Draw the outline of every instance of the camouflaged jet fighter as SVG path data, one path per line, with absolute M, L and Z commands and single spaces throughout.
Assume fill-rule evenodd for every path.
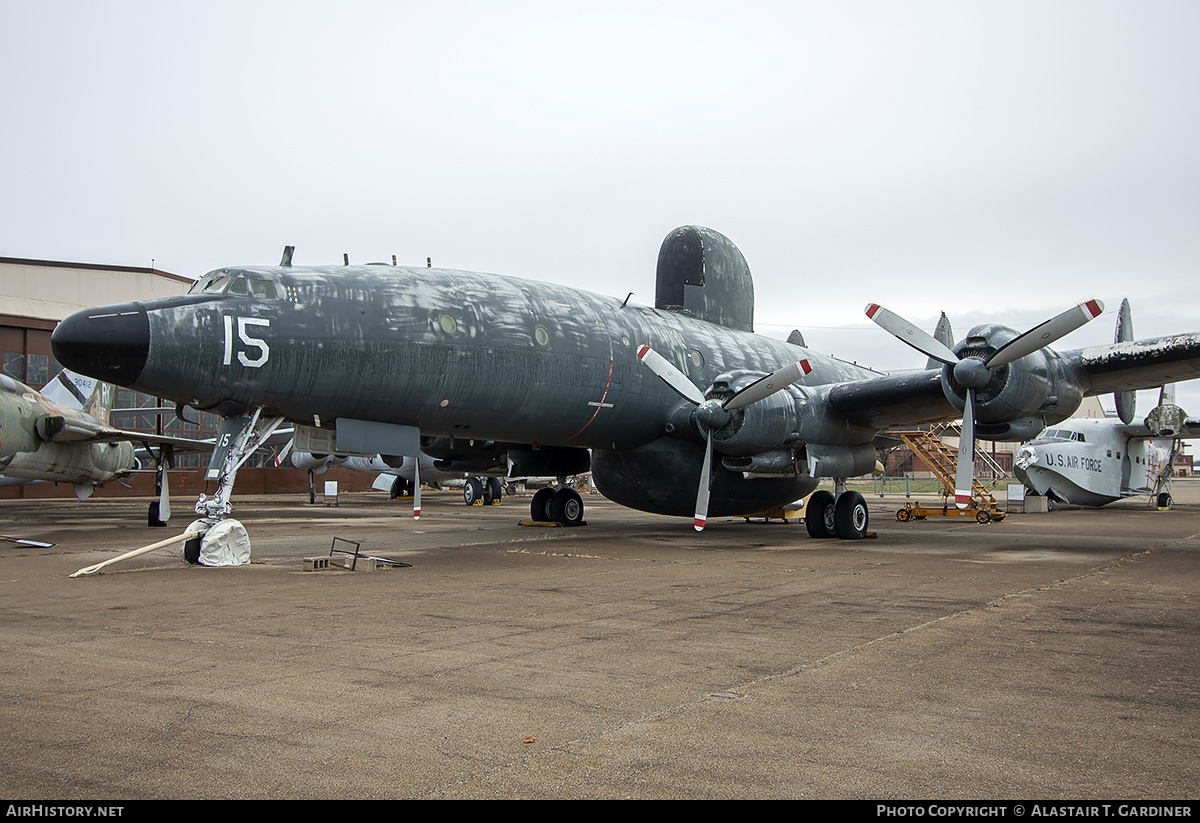
M 331 432 L 341 453 L 439 456 L 487 449 L 502 452 L 513 475 L 564 476 L 589 470 L 600 493 L 620 504 L 649 512 L 692 517 L 700 530 L 708 517 L 744 515 L 791 503 L 831 479 L 838 496 L 819 490 L 810 499 L 806 524 L 813 537 L 861 538 L 867 531 L 867 507 L 861 495 L 845 488 L 845 479 L 869 473 L 876 465 L 875 438 L 887 429 L 967 416 L 977 437 L 1023 440 L 1071 414 L 1084 395 L 1136 389 L 1200 376 L 1200 333 L 1057 353 L 1045 347 L 1100 311 L 1098 302 L 1078 307 L 1024 335 L 999 325 L 978 326 L 952 350 L 888 312 L 875 311 L 897 336 L 933 356 L 939 367 L 892 377 L 753 332 L 754 291 L 749 269 L 739 249 L 719 232 L 687 226 L 669 234 L 659 253 L 655 307 L 547 283 L 465 271 L 373 265 L 292 268 L 289 248 L 281 267 L 226 267 L 203 276 L 188 295 L 81 311 L 60 323 L 52 338 L 56 358 L 82 373 L 224 416 L 210 472 L 220 485 L 214 499 L 201 498 L 196 511 L 214 520 L 227 514 L 236 466 L 263 435 L 286 421 Z M 570 488 L 533 500 L 533 519 L 581 522 L 583 502 Z
M 51 397 L 55 388 L 67 387 L 80 401 L 76 404 L 62 404 L 6 375 L 0 375 L 0 485 L 24 485 L 41 482 L 64 482 L 72 484 L 80 501 L 89 498 L 99 485 L 128 475 L 138 467 L 133 447 L 124 434 L 107 426 L 108 414 L 114 392 L 112 386 L 88 377 L 73 381 L 64 371 L 44 389 Z
M 43 482 L 71 482 L 80 501 L 88 499 L 100 485 L 128 476 L 140 467 L 132 443 L 157 446 L 160 458 L 176 448 L 190 450 L 203 449 L 195 441 L 118 429 L 108 425 L 114 391 L 112 385 L 64 370 L 40 392 L 5 375 L 0 375 L 0 485 L 24 485 Z M 170 518 L 166 493 L 152 508 L 151 520 Z

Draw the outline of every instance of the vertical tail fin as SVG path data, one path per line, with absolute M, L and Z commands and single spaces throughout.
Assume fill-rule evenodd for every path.
M 115 394 L 114 387 L 110 384 L 88 377 L 64 369 L 42 389 L 41 394 L 50 401 L 62 406 L 85 412 L 103 423 L 108 424 Z
M 952 349 L 954 345 L 953 334 L 951 324 L 946 314 L 942 312 L 934 331 L 934 339 L 941 343 L 948 349 Z M 943 363 L 931 357 L 927 360 L 926 370 L 940 369 L 943 365 Z

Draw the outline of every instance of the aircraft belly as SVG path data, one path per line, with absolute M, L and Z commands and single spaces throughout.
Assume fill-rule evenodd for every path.
M 698 478 L 706 449 L 702 444 L 668 438 L 662 438 L 639 448 L 620 451 L 596 450 L 592 452 L 592 477 L 601 495 L 623 506 L 653 513 L 690 517 L 695 514 L 696 488 L 679 478 Z M 809 477 L 778 477 L 745 479 L 741 472 L 731 472 L 715 461 L 712 468 L 708 513 L 709 517 L 746 515 L 796 502 L 817 487 L 819 480 Z
M 1015 470 L 1017 478 L 1043 496 L 1049 494 L 1067 503 L 1074 505 L 1100 507 L 1121 498 L 1119 494 L 1107 494 L 1094 487 L 1081 485 L 1077 478 L 1070 477 L 1059 471 L 1036 466 L 1023 470 Z

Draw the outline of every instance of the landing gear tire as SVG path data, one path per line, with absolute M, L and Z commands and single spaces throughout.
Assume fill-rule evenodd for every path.
M 202 547 L 202 537 L 198 535 L 189 539 L 185 542 L 181 551 L 181 556 L 184 561 L 191 565 L 198 565 Z
M 583 522 L 583 504 L 581 496 L 574 489 L 564 488 L 553 493 L 546 507 L 547 513 L 547 520 L 558 523 L 564 526 L 576 526 Z
M 502 488 L 502 484 L 499 478 L 493 477 L 483 479 L 483 484 L 482 497 L 484 505 L 491 505 L 501 499 L 503 493 Z
M 531 519 L 536 522 L 545 522 L 549 520 L 547 509 L 549 502 L 555 493 L 553 489 L 549 488 L 544 488 L 536 492 L 531 503 Z
M 401 477 L 397 476 L 391 487 L 390 494 L 392 500 L 404 497 L 412 497 L 413 493 L 412 482 Z
M 148 527 L 165 527 L 166 523 L 160 519 L 160 501 L 154 501 L 149 504 L 148 517 Z
M 835 503 L 833 495 L 829 491 L 819 490 L 811 495 L 805 511 L 805 524 L 810 537 L 820 539 L 836 536 L 834 519 Z
M 483 491 L 482 483 L 479 478 L 471 477 L 465 480 L 463 488 L 463 495 L 465 504 L 471 506 L 482 497 Z
M 1164 492 L 1157 495 L 1157 507 L 1161 509 L 1171 509 L 1173 501 L 1170 494 Z
M 861 539 L 866 536 L 869 519 L 869 511 L 864 498 L 859 492 L 846 491 L 836 501 L 834 509 L 834 515 L 836 535 L 842 539 Z

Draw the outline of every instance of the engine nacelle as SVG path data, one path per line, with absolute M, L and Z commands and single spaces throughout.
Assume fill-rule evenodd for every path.
M 298 469 L 311 471 L 315 474 L 323 474 L 331 468 L 340 466 L 346 462 L 347 456 L 331 454 L 315 454 L 293 451 L 290 458 L 292 465 Z
M 1061 357 L 1051 349 L 1041 349 L 1011 363 L 990 368 L 990 381 L 975 392 L 976 435 L 986 439 L 1009 440 L 1029 439 L 1024 434 L 1036 425 L 1035 435 L 1047 423 L 1058 422 L 1069 417 L 1083 399 L 1083 390 L 1073 379 Z M 959 358 L 986 358 L 1019 334 L 1012 329 L 992 323 L 975 327 L 953 350 Z M 942 388 L 949 402 L 960 411 L 965 408 L 966 389 L 954 379 L 954 367 L 946 366 L 941 375 Z
M 1033 439 L 1045 428 L 1048 422 L 1046 417 L 1040 416 L 1030 416 L 1000 423 L 976 423 L 975 434 L 979 439 L 996 441 L 1021 442 Z
M 729 412 L 729 421 L 713 432 L 713 448 L 724 455 L 739 456 L 758 455 L 797 441 L 796 434 L 801 414 L 799 410 L 804 401 L 800 393 L 788 387 L 742 408 Z M 723 374 L 716 379 L 706 397 L 710 399 L 722 400 L 762 377 L 762 373 L 739 371 Z
M 1144 421 L 1144 425 L 1155 435 L 1161 437 L 1176 437 L 1185 426 L 1186 414 L 1181 407 L 1171 404 L 1160 404 L 1148 414 Z

